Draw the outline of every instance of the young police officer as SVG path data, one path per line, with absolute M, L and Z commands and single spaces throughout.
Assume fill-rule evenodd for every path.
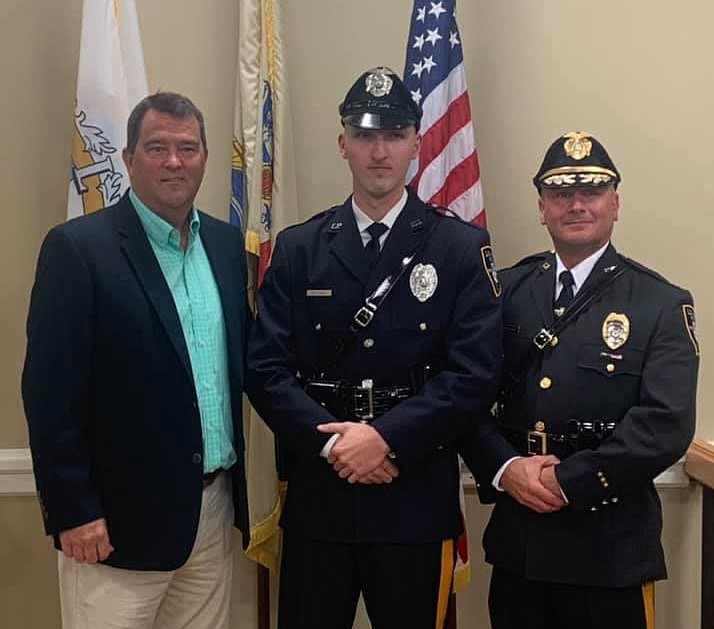
M 653 581 L 667 577 L 659 533 L 662 525 L 661 506 L 652 480 L 684 453 L 693 435 L 698 357 L 692 296 L 656 273 L 617 253 L 609 240 L 620 208 L 617 187 L 621 177 L 603 146 L 589 134 L 573 132 L 554 141 L 533 181 L 539 192 L 539 217 L 551 235 L 556 252 L 533 255 L 500 274 L 504 289 L 504 375 L 499 406 L 500 431 L 472 444 L 463 454 L 478 475 L 482 500 L 497 502 L 483 540 L 488 562 L 494 564 L 489 601 L 493 629 L 642 629 L 653 626 Z
M 389 68 L 375 68 L 359 76 L 339 108 L 343 127 L 337 143 L 353 174 L 353 194 L 343 203 L 281 233 L 258 301 L 258 315 L 249 348 L 253 403 L 275 433 L 284 452 L 289 491 L 281 523 L 285 531 L 279 609 L 280 628 L 351 628 L 360 591 L 374 628 L 426 628 L 442 627 L 452 580 L 455 539 L 462 530 L 456 438 L 492 404 L 499 376 L 501 356 L 501 313 L 487 232 L 437 211 L 404 189 L 404 177 L 421 144 L 418 130 L 421 112 L 400 79 Z

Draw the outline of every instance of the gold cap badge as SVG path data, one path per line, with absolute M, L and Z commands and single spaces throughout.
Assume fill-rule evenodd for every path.
M 592 143 L 590 139 L 590 134 L 585 132 L 571 132 L 563 136 L 565 138 L 564 147 L 565 154 L 575 160 L 579 160 L 589 156 L 592 148 Z

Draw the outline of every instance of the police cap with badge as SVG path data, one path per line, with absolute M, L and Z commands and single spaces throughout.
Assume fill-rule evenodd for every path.
M 620 181 L 621 177 L 609 155 L 601 143 L 587 132 L 569 132 L 556 140 L 549 148 L 538 171 L 532 181 L 539 191 L 543 188 L 557 188 L 575 186 L 603 186 L 612 185 L 616 188 Z
M 413 99 L 410 92 L 396 73 L 388 67 L 377 67 L 364 72 L 350 88 L 339 108 L 342 124 L 367 129 L 400 129 L 413 125 L 418 129 L 422 114 L 421 108 Z

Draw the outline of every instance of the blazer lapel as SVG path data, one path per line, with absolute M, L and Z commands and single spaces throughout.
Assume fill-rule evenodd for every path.
M 172 295 L 144 230 L 128 196 L 125 195 L 116 208 L 115 219 L 122 249 L 133 269 L 179 357 L 189 377 L 193 378 L 190 360 L 183 333 Z

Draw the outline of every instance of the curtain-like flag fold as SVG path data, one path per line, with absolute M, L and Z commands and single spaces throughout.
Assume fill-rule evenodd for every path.
M 121 155 L 126 143 L 126 123 L 131 110 L 148 92 L 141 41 L 135 4 L 134 0 L 85 0 L 83 7 L 79 63 L 71 156 L 72 160 L 68 196 L 68 219 L 101 209 L 117 201 L 130 184 Z
M 279 0 L 240 0 L 239 50 L 234 126 L 230 220 L 244 230 L 253 292 L 259 287 L 269 264 L 275 237 L 281 229 L 297 222 L 296 186 L 294 168 L 293 145 L 281 26 L 281 8 Z M 246 422 L 246 460 L 251 528 L 251 544 L 246 552 L 249 557 L 271 570 L 275 569 L 279 550 L 276 537 L 282 498 L 282 490 L 276 474 L 274 441 L 270 431 L 253 410 L 249 409 Z

